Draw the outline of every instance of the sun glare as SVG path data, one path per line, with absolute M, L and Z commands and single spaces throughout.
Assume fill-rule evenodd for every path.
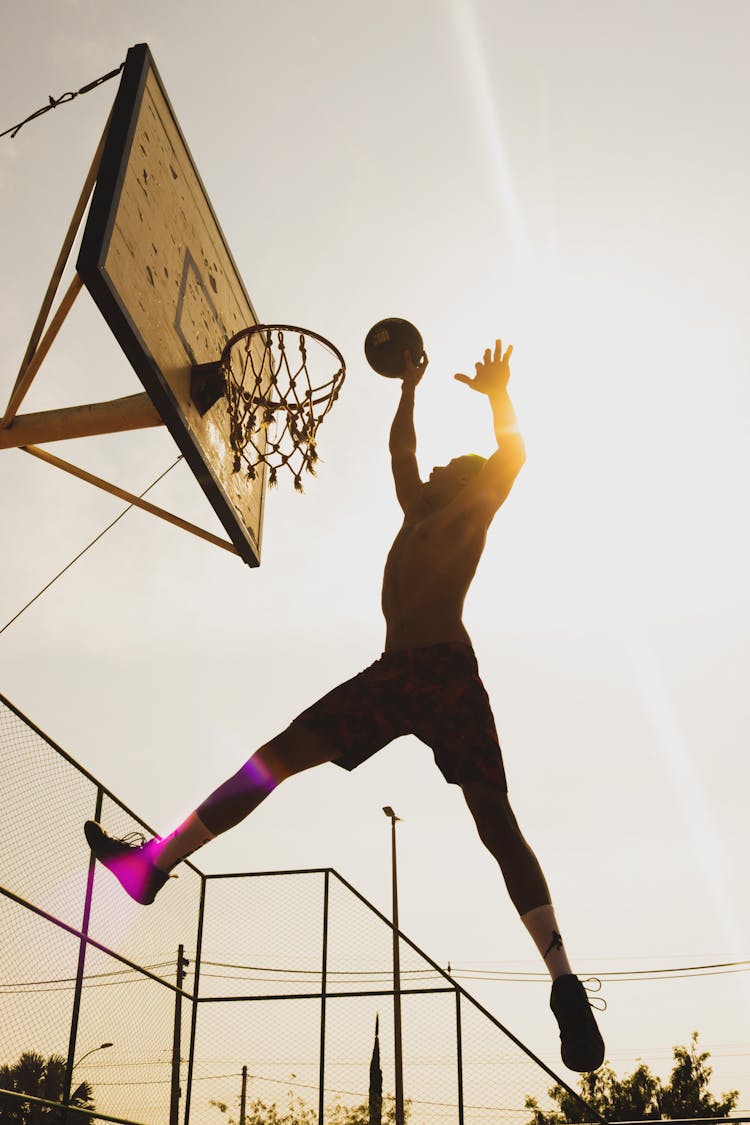
M 516 258 L 525 262 L 529 253 L 528 241 L 524 219 L 512 177 L 493 94 L 486 55 L 481 42 L 474 6 L 471 0 L 452 0 L 451 10 L 456 31 L 456 40 L 464 65 L 464 72 L 484 141 L 485 148 Z
M 721 847 L 719 833 L 692 761 L 689 749 L 657 659 L 649 645 L 643 628 L 639 628 L 637 621 L 631 620 L 629 627 L 623 629 L 622 636 L 640 692 L 644 707 L 652 722 L 657 741 L 674 788 L 683 808 L 685 835 L 692 845 L 695 867 L 702 875 L 701 894 L 709 901 L 713 900 L 730 955 L 742 956 L 745 945 L 733 905 L 733 895 L 727 878 L 728 858 Z

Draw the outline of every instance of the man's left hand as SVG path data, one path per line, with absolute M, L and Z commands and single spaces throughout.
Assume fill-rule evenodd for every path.
M 475 374 L 473 378 L 465 374 L 457 373 L 454 378 L 477 392 L 489 395 L 506 389 L 510 374 L 509 362 L 513 351 L 512 345 L 508 346 L 503 355 L 502 341 L 497 339 L 493 355 L 491 348 L 486 349 L 482 361 L 475 365 Z

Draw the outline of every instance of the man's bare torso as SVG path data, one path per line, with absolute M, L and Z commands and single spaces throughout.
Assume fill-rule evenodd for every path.
M 463 604 L 484 548 L 489 520 L 487 512 L 472 506 L 454 504 L 446 511 L 439 511 L 405 521 L 394 541 L 385 564 L 382 593 L 382 607 L 386 622 L 386 651 L 415 648 L 446 642 L 472 643 L 462 621 Z

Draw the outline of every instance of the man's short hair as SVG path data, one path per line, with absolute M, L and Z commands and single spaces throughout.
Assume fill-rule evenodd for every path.
M 474 454 L 466 454 L 461 459 L 465 464 L 467 469 L 474 474 L 478 474 L 486 463 L 486 458 L 480 455 Z

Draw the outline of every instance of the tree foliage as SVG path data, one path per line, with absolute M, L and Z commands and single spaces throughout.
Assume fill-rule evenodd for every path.
M 674 1046 L 673 1051 L 673 1070 L 666 1083 L 652 1073 L 647 1065 L 641 1063 L 630 1075 L 620 1079 L 608 1064 L 596 1071 L 582 1076 L 579 1085 L 581 1098 L 607 1121 L 637 1121 L 646 1119 L 719 1118 L 727 1116 L 736 1106 L 739 1096 L 737 1090 L 725 1093 L 717 1100 L 708 1088 L 713 1068 L 708 1064 L 709 1052 L 698 1052 L 698 1032 L 692 1032 L 690 1046 Z M 528 1125 L 563 1125 L 588 1121 L 590 1117 L 585 1108 L 562 1086 L 556 1085 L 547 1092 L 560 1109 L 546 1112 L 533 1097 L 527 1097 L 525 1105 L 533 1114 Z
M 290 1092 L 287 1108 L 283 1109 L 276 1102 L 269 1104 L 260 1099 L 254 1099 L 246 1105 L 245 1118 L 245 1125 L 318 1125 L 318 1111 Z M 338 1104 L 327 1111 L 326 1118 L 327 1125 L 370 1125 L 368 1102 L 356 1106 L 349 1106 Z M 382 1117 L 382 1125 L 395 1125 L 395 1098 L 386 1096 L 383 1100 Z M 238 1125 L 238 1119 L 231 1115 L 228 1104 L 215 1100 L 209 1103 L 226 1116 L 226 1125 Z M 411 1108 L 407 1099 L 404 1108 L 404 1115 L 407 1125 L 410 1118 Z
M 317 1125 L 317 1113 L 301 1099 L 294 1097 L 290 1094 L 287 1110 L 282 1109 L 275 1102 L 270 1104 L 259 1098 L 252 1099 L 246 1106 L 245 1117 L 245 1125 Z M 230 1115 L 227 1103 L 212 1100 L 210 1104 L 227 1116 L 227 1125 L 238 1125 L 238 1120 Z
M 369 1125 L 370 1120 L 368 1103 L 366 1101 L 357 1106 L 352 1106 L 337 1105 L 327 1113 L 327 1125 Z M 395 1097 L 391 1096 L 384 1096 L 382 1103 L 382 1114 L 381 1121 L 382 1125 L 396 1125 Z M 404 1119 L 407 1125 L 410 1119 L 411 1109 L 409 1099 L 406 1099 L 404 1105 Z
M 62 1103 L 67 1063 L 63 1056 L 54 1053 L 46 1059 L 36 1051 L 25 1051 L 13 1065 L 0 1065 L 0 1089 L 11 1091 Z M 60 1110 L 15 1098 L 0 1099 L 0 1125 L 37 1125 L 60 1120 Z M 93 1092 L 90 1083 L 82 1082 L 73 1091 L 69 1104 L 78 1109 L 94 1111 Z M 87 1114 L 77 1113 L 70 1116 L 75 1125 L 93 1125 L 93 1118 Z

